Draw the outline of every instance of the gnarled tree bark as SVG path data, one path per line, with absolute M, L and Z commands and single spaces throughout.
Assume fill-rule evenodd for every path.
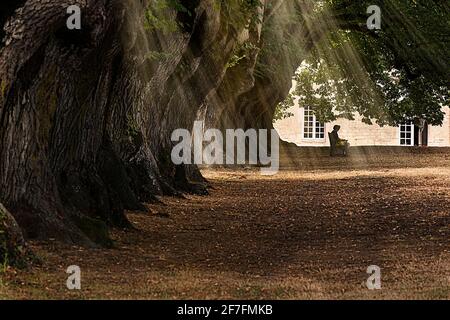
M 29 255 L 21 230 L 14 218 L 6 209 L 1 203 L 0 206 L 0 265 L 8 265 L 21 266 L 25 265 L 27 259 Z
M 237 28 L 226 21 L 224 14 L 209 0 L 182 2 L 193 13 L 188 15 L 172 10 L 169 17 L 181 23 L 182 31 L 168 34 L 159 29 L 145 29 L 143 18 L 148 2 L 105 0 L 45 1 L 29 0 L 8 8 L 4 40 L 0 52 L 0 199 L 21 227 L 26 238 L 54 238 L 87 245 L 110 245 L 108 226 L 129 227 L 129 223 L 124 214 L 124 210 L 145 210 L 143 203 L 153 201 L 157 195 L 184 192 L 206 193 L 205 182 L 196 166 L 175 166 L 169 161 L 172 144 L 170 137 L 172 131 L 179 128 L 190 129 L 205 99 L 219 86 L 226 74 L 225 66 L 230 59 L 236 46 L 246 35 L 244 26 Z M 70 30 L 66 29 L 67 7 L 75 4 L 81 7 L 82 13 L 82 30 Z M 149 57 L 150 52 L 165 52 L 166 58 L 156 61 Z
M 276 104 L 286 96 L 291 86 L 291 77 L 311 46 L 313 37 L 307 28 L 296 21 L 286 25 L 282 16 L 294 10 L 305 10 L 294 1 L 264 0 L 264 6 L 255 6 L 255 14 L 261 18 L 255 25 L 236 25 L 227 17 L 228 12 L 211 0 L 180 1 L 190 13 L 168 8 L 166 19 L 177 22 L 179 32 L 169 32 L 156 27 L 145 28 L 145 13 L 151 1 L 117 0 L 43 0 L 9 1 L 1 3 L 0 24 L 5 24 L 4 39 L 0 48 L 0 200 L 21 227 L 26 238 L 53 238 L 86 245 L 111 245 L 107 227 L 131 227 L 124 210 L 146 211 L 145 204 L 156 200 L 159 194 L 179 195 L 183 192 L 206 193 L 206 183 L 196 165 L 175 166 L 170 159 L 173 143 L 170 138 L 173 130 L 183 128 L 191 130 L 195 119 L 204 119 L 207 126 L 221 129 L 240 128 L 270 129 Z M 70 30 L 66 27 L 67 7 L 76 4 L 82 9 L 82 30 Z M 288 34 L 299 39 L 302 49 L 294 54 L 278 43 Z M 252 48 L 238 65 L 229 66 L 240 47 Z M 257 66 L 266 64 L 276 66 L 276 77 L 261 73 Z M 269 40 L 274 47 L 280 46 L 281 50 L 262 50 Z M 279 34 L 266 34 L 273 29 L 279 30 Z

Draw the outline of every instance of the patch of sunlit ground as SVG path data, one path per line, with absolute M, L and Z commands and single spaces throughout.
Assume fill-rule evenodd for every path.
M 450 299 L 450 279 L 438 275 L 448 271 L 450 258 L 448 254 L 439 261 L 424 264 L 423 260 L 413 261 L 397 266 L 395 271 L 384 277 L 381 290 L 372 291 L 367 289 L 363 281 L 346 283 L 339 278 L 347 273 L 354 272 L 360 275 L 362 280 L 366 276 L 360 269 L 350 266 L 344 270 L 332 272 L 323 269 L 319 278 L 299 275 L 273 276 L 245 275 L 234 272 L 199 270 L 177 270 L 164 272 L 151 270 L 128 274 L 124 271 L 117 275 L 112 273 L 102 274 L 100 270 L 87 270 L 88 274 L 83 277 L 83 286 L 81 291 L 70 291 L 64 288 L 63 268 L 59 269 L 59 273 L 37 270 L 20 276 L 22 280 L 11 280 L 0 287 L 0 298 L 5 299 Z
M 137 231 L 113 231 L 115 249 L 91 249 L 72 247 L 53 242 L 30 244 L 43 263 L 27 270 L 8 269 L 3 273 L 0 288 L 0 298 L 83 299 L 357 299 L 450 299 L 450 187 L 449 150 L 420 154 L 361 154 L 346 158 L 333 158 L 318 156 L 313 159 L 300 155 L 295 160 L 296 166 L 284 165 L 278 175 L 267 177 L 260 175 L 258 168 L 225 169 L 204 169 L 203 173 L 212 185 L 209 197 L 189 195 L 186 199 L 162 197 L 163 204 L 149 204 L 149 214 L 130 213 L 129 217 Z M 66 268 L 74 263 L 82 269 L 82 291 L 66 290 Z M 374 291 L 366 289 L 366 269 L 370 264 L 381 267 L 382 289 Z

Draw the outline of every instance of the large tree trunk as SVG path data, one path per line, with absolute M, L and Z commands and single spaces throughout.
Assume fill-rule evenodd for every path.
M 28 1 L 7 24 L 5 45 L 1 52 L 0 67 L 1 91 L 0 102 L 0 187 L 0 198 L 23 228 L 27 237 L 55 238 L 88 244 L 93 240 L 106 241 L 105 226 L 96 218 L 107 214 L 109 221 L 121 220 L 114 208 L 106 185 L 100 176 L 99 163 L 102 159 L 101 155 L 109 151 L 103 144 L 106 139 L 104 129 L 108 98 L 110 94 L 114 71 L 111 51 L 115 48 L 113 34 L 116 30 L 118 22 L 112 6 L 105 1 L 76 1 L 83 10 L 83 30 L 70 32 L 65 26 L 67 5 L 65 1 Z
M 4 40 L 0 47 L 0 200 L 21 227 L 26 238 L 52 238 L 88 245 L 111 245 L 107 227 L 130 227 L 124 210 L 146 211 L 145 203 L 153 202 L 159 194 L 178 195 L 183 192 L 206 193 L 206 183 L 196 165 L 175 166 L 170 159 L 173 143 L 170 139 L 174 129 L 184 128 L 190 130 L 196 118 L 206 120 L 206 125 L 224 130 L 228 128 L 272 128 L 273 108 L 288 94 L 291 77 L 310 46 L 310 41 L 301 42 L 300 50 L 294 54 L 284 46 L 287 38 L 309 39 L 308 29 L 293 22 L 285 23 L 285 16 L 296 10 L 305 10 L 293 2 L 277 0 L 264 0 L 265 7 L 256 6 L 251 14 L 262 18 L 257 24 L 238 23 L 229 16 L 242 14 L 238 6 L 231 12 L 227 2 L 224 10 L 212 0 L 180 1 L 188 11 L 168 8 L 161 18 L 177 23 L 178 30 L 169 32 L 158 26 L 145 27 L 144 14 L 153 1 L 117 0 L 39 0 L 17 1 L 8 0 L 1 3 L 0 25 L 5 23 Z M 70 30 L 66 27 L 67 7 L 75 4 L 82 8 L 82 30 Z M 246 47 L 246 57 L 236 65 L 229 64 Z M 276 66 L 271 74 L 261 74 L 263 64 Z M 250 21 L 245 15 L 241 21 Z
M 255 129 L 272 129 L 274 115 L 277 105 L 287 97 L 292 86 L 292 79 L 295 73 L 314 45 L 325 34 L 337 26 L 331 16 L 317 18 L 311 14 L 315 3 L 300 1 L 270 0 L 267 4 L 262 15 L 262 25 L 260 29 L 252 33 L 248 41 L 254 49 L 248 52 L 245 59 L 228 71 L 224 80 L 216 91 L 206 99 L 204 108 L 208 126 L 226 129 L 232 128 Z
M 145 30 L 143 18 L 149 2 L 113 0 L 59 0 L 49 1 L 29 0 L 25 2 L 6 1 L 1 22 L 8 20 L 5 27 L 5 38 L 0 51 L 0 199 L 21 227 L 26 238 L 55 238 L 70 242 L 92 245 L 96 244 L 109 245 L 108 226 L 128 227 L 129 223 L 124 214 L 124 210 L 147 210 L 143 203 L 153 201 L 157 195 L 184 192 L 206 193 L 205 182 L 196 166 L 175 167 L 170 160 L 172 130 L 180 128 L 191 129 L 205 99 L 218 88 L 226 73 L 226 66 L 237 44 L 249 37 L 244 27 L 235 27 L 227 21 L 224 13 L 209 0 L 181 1 L 190 10 L 190 14 L 168 10 L 167 18 L 180 22 L 181 31 L 169 33 L 153 28 Z M 66 29 L 66 8 L 74 3 L 82 8 L 82 30 L 71 30 Z M 163 58 L 156 60 L 150 56 L 155 52 L 163 54 Z

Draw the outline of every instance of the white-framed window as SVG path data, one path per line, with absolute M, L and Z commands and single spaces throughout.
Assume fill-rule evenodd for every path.
M 324 139 L 325 137 L 325 125 L 317 120 L 312 107 L 308 106 L 307 105 L 304 109 L 303 124 L 303 138 L 306 139 Z
M 414 124 L 410 121 L 403 124 L 401 124 L 399 128 L 400 133 L 399 136 L 400 145 L 403 146 L 413 146 L 415 142 L 414 139 Z

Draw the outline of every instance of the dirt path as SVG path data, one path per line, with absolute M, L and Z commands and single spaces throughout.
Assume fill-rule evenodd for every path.
M 257 170 L 207 170 L 203 173 L 212 183 L 211 196 L 189 196 L 187 200 L 163 197 L 163 204 L 150 206 L 151 214 L 129 214 L 137 230 L 130 232 L 115 231 L 116 249 L 89 250 L 52 243 L 33 243 L 33 247 L 43 259 L 43 265 L 27 271 L 7 270 L 0 285 L 0 297 L 5 298 L 199 298 L 391 298 L 427 298 L 450 299 L 450 171 L 447 155 L 407 156 L 392 160 L 389 166 L 348 166 L 338 171 L 319 160 L 313 168 L 282 171 L 274 177 L 262 177 Z M 67 291 L 65 269 L 70 265 L 79 265 L 82 271 L 82 291 Z M 365 286 L 368 265 L 380 265 L 382 274 L 382 291 L 369 291 Z

